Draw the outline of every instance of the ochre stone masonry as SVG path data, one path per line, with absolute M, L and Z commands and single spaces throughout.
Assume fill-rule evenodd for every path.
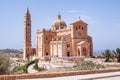
M 70 24 L 69 29 L 67 26 L 64 20 L 63 21 L 60 14 L 58 15 L 56 20 L 52 23 L 52 28 L 47 30 L 48 29 L 37 30 L 36 35 L 37 33 L 36 46 L 36 51 L 33 51 L 31 43 L 31 16 L 29 11 L 27 8 L 27 11 L 25 15 L 24 28 L 24 58 L 26 58 L 27 54 L 33 56 L 33 55 L 39 58 L 46 56 L 57 57 L 91 57 L 93 53 L 93 49 L 92 36 L 91 38 L 88 34 L 87 27 L 89 25 L 81 20 L 79 20 Z M 37 53 L 34 53 L 35 52 Z

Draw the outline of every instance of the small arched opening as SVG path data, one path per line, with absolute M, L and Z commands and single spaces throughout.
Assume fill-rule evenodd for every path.
M 78 56 L 80 56 L 80 49 L 78 47 Z
M 70 52 L 67 52 L 67 57 L 70 57 Z
M 46 52 L 45 55 L 48 56 L 48 52 Z
M 87 56 L 87 49 L 84 47 L 83 46 L 82 52 L 82 56 Z

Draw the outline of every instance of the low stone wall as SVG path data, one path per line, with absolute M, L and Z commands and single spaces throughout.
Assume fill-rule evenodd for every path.
M 41 74 L 24 74 L 10 75 L 0 75 L 0 80 L 10 80 L 21 79 L 25 79 L 38 78 L 48 78 L 55 77 L 68 76 L 81 75 L 89 74 L 102 73 L 111 72 L 115 72 L 120 71 L 120 67 L 119 69 L 108 69 L 94 70 L 89 70 L 75 71 L 65 72 L 59 73 L 55 73 Z
M 84 61 L 84 58 L 76 57 L 51 57 L 51 62 L 80 62 Z

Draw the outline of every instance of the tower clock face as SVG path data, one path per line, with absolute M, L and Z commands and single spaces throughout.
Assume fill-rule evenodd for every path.
M 81 36 L 81 32 L 78 32 L 78 36 Z

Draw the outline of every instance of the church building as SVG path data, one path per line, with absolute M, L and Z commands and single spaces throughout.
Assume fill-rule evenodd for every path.
M 64 20 L 62 20 L 62 18 L 60 14 L 58 14 L 57 18 L 52 24 L 52 28 L 48 30 L 48 29 L 37 30 L 36 35 L 37 35 L 36 40 L 36 49 L 33 49 L 31 43 L 31 16 L 29 11 L 28 8 L 24 18 L 25 19 L 24 22 L 24 58 L 27 56 L 25 55 L 36 56 L 39 58 L 47 56 L 54 57 L 91 57 L 93 53 L 93 48 L 92 37 L 88 35 L 88 24 L 81 20 L 80 19 L 75 22 L 72 22 L 68 28 Z

